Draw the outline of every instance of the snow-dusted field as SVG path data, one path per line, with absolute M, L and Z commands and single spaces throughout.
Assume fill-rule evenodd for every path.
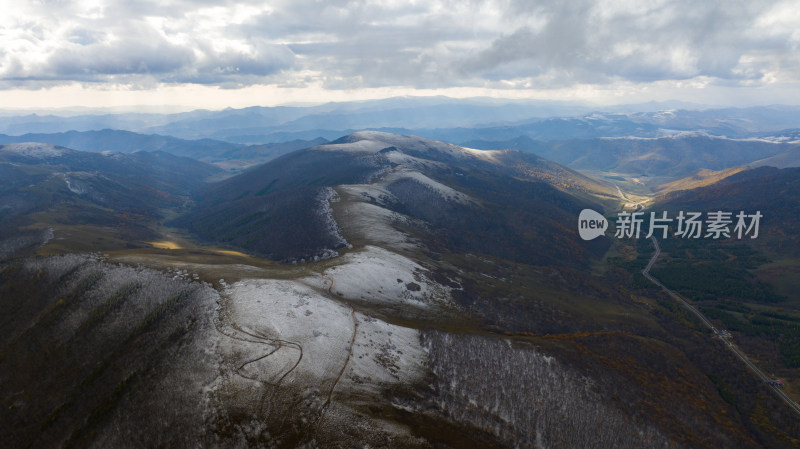
M 364 139 L 353 143 L 333 144 L 322 145 L 314 148 L 323 151 L 339 151 L 351 153 L 375 153 L 388 146 L 382 142 Z
M 414 220 L 407 216 L 391 210 L 384 206 L 396 201 L 393 194 L 379 186 L 374 185 L 345 185 L 337 187 L 343 200 L 336 203 L 340 218 L 339 224 L 343 233 L 348 235 L 350 239 L 362 240 L 372 244 L 384 246 L 396 250 L 406 251 L 415 249 L 420 245 L 410 235 L 397 229 L 397 225 L 412 225 L 416 227 L 425 227 L 424 223 Z
M 284 422 L 327 422 L 321 427 L 330 430 L 343 421 L 355 422 L 356 416 L 364 425 L 383 427 L 382 423 L 362 415 L 358 410 L 365 403 L 385 403 L 384 392 L 396 385 L 415 385 L 425 376 L 426 352 L 422 349 L 419 331 L 390 324 L 359 312 L 327 296 L 326 290 L 312 287 L 312 279 L 292 280 L 249 279 L 226 285 L 219 322 L 220 340 L 218 349 L 226 363 L 228 373 L 215 388 L 217 397 L 230 411 L 240 407 L 254 414 L 253 419 L 270 423 L 271 432 L 286 432 Z M 383 430 L 407 434 L 403 429 L 393 428 Z
M 403 215 L 373 204 L 361 202 L 352 202 L 343 206 L 343 214 L 348 217 L 348 223 L 342 227 L 345 232 L 368 242 L 387 246 L 393 249 L 402 250 L 410 250 L 419 246 L 409 235 L 396 229 L 392 224 L 397 223 L 409 223 L 409 219 Z
M 351 134 L 351 137 L 358 140 L 348 143 L 319 145 L 313 149 L 324 151 L 337 151 L 361 153 L 375 153 L 381 150 L 392 146 L 420 152 L 434 151 L 458 158 L 470 158 L 488 161 L 495 161 L 495 155 L 503 150 L 478 150 L 409 135 L 402 135 L 377 131 L 361 131 Z
M 15 143 L 0 145 L 0 151 L 19 154 L 20 155 L 33 158 L 43 158 L 58 157 L 64 154 L 65 150 L 64 148 L 49 144 L 29 142 L 24 143 Z
M 332 293 L 345 299 L 379 305 L 401 305 L 419 308 L 427 308 L 435 306 L 444 306 L 450 304 L 450 288 L 441 285 L 430 279 L 428 271 L 420 265 L 408 258 L 376 246 L 367 246 L 360 251 L 350 253 L 342 257 L 342 264 L 329 268 L 324 272 L 323 285 L 327 285 L 327 279 L 333 279 Z
M 298 282 L 260 279 L 236 282 L 227 288 L 228 299 L 224 324 L 231 329 L 231 334 L 257 343 L 228 338 L 229 347 L 221 349 L 239 357 L 239 372 L 242 376 L 269 383 L 283 382 L 298 384 L 319 384 L 337 373 L 347 358 L 350 341 L 354 326 L 350 309 L 322 297 L 312 289 Z M 257 360 L 266 353 L 272 353 L 267 357 Z
M 476 204 L 477 202 L 468 195 L 451 188 L 432 179 L 417 171 L 411 170 L 397 170 L 388 175 L 384 181 L 387 185 L 400 180 L 407 179 L 414 181 L 433 191 L 443 199 L 446 200 L 464 204 Z

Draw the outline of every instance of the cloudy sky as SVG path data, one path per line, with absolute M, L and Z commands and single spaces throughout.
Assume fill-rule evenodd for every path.
M 800 1 L 591 0 L 499 1 L 378 1 L 362 2 L 301 0 L 252 2 L 116 0 L 0 0 L 0 108 L 144 105 L 173 105 L 214 108 L 375 98 L 404 95 L 484 96 L 588 101 L 603 104 L 675 99 L 710 104 L 800 103 Z

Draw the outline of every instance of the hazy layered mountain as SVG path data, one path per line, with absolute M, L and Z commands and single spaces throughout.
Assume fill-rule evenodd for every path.
M 171 114 L 142 114 L 120 113 L 83 114 L 6 116 L 0 123 L 0 132 L 8 134 L 45 133 L 98 130 L 108 128 L 150 133 L 157 133 L 192 139 L 228 135 L 263 134 L 265 130 L 294 132 L 317 128 L 321 124 L 323 129 L 336 130 L 370 127 L 449 126 L 461 126 L 538 117 L 569 115 L 585 112 L 592 109 L 584 105 L 565 102 L 496 100 L 488 98 L 456 99 L 444 97 L 399 97 L 387 99 L 353 102 L 331 103 L 315 106 L 254 107 L 216 111 L 201 110 Z
M 273 144 L 257 145 L 244 145 L 208 139 L 186 140 L 168 136 L 139 134 L 127 131 L 105 129 L 98 131 L 71 131 L 63 133 L 45 134 L 26 134 L 19 136 L 0 135 L 0 143 L 39 142 L 62 146 L 78 150 L 98 152 L 109 151 L 123 153 L 130 153 L 138 151 L 159 151 L 216 164 L 222 168 L 233 169 L 240 169 L 259 164 L 292 151 L 325 143 L 325 139 L 317 138 L 309 141 L 299 140 Z
M 769 164 L 770 158 L 779 157 L 792 161 L 800 145 L 759 139 L 731 139 L 699 133 L 682 133 L 671 136 L 658 138 L 635 138 L 631 137 L 557 141 L 550 142 L 536 141 L 524 136 L 510 140 L 497 142 L 483 141 L 472 141 L 465 143 L 478 148 L 517 148 L 537 154 L 575 169 L 598 171 L 610 171 L 640 176 L 681 178 L 705 169 L 716 171 L 749 164 L 764 160 L 763 164 Z
M 800 112 L 795 108 L 781 106 L 746 109 L 675 110 L 651 112 L 637 112 L 634 105 L 629 112 L 588 112 L 566 115 L 548 115 L 549 110 L 512 104 L 502 105 L 471 104 L 454 102 L 450 104 L 382 110 L 368 107 L 318 113 L 276 123 L 261 122 L 248 127 L 230 127 L 226 124 L 215 124 L 208 119 L 187 128 L 195 132 L 184 136 L 193 138 L 208 137 L 245 143 L 277 141 L 285 139 L 307 139 L 319 136 L 331 139 L 337 132 L 341 134 L 361 129 L 370 129 L 399 133 L 409 133 L 437 140 L 463 142 L 474 140 L 506 140 L 524 136 L 537 140 L 588 139 L 602 137 L 622 137 L 629 136 L 653 138 L 691 131 L 732 138 L 756 137 L 793 127 L 800 119 Z M 185 131 L 168 125 L 152 130 L 161 133 L 183 136 Z M 247 119 L 240 117 L 243 123 L 247 123 Z
M 30 133 L 58 133 L 72 131 L 86 131 L 108 129 L 116 129 L 134 131 L 165 123 L 165 114 L 111 113 L 58 114 L 48 115 L 41 115 L 37 113 L 21 115 L 5 115 L 0 122 L 0 132 L 12 135 L 18 135 Z
M 130 154 L 77 151 L 53 145 L 37 143 L 0 144 L 0 216 L 3 228 L 9 231 L 20 225 L 44 226 L 57 223 L 66 225 L 121 226 L 151 234 L 146 228 L 147 222 L 164 218 L 164 209 L 183 207 L 195 191 L 205 184 L 205 180 L 219 173 L 220 169 L 198 161 L 161 152 L 138 152 Z
M 751 163 L 749 165 L 754 167 L 769 166 L 780 168 L 800 167 L 800 145 L 793 145 L 784 151 L 773 156 L 758 160 Z
M 221 155 L 231 151 L 243 148 L 245 146 L 208 139 L 189 141 L 168 136 L 156 135 L 145 135 L 127 131 L 107 129 L 97 131 L 71 131 L 62 133 L 44 134 L 26 134 L 18 136 L 0 135 L 0 143 L 41 142 L 71 148 L 76 150 L 97 152 L 108 151 L 123 153 L 131 153 L 137 151 L 162 151 L 177 155 L 199 159 Z
M 739 108 L 729 108 L 675 109 L 646 112 L 629 111 L 632 120 L 657 125 L 663 128 L 686 131 L 693 130 L 703 131 L 711 134 L 732 137 L 743 137 L 754 136 L 760 132 L 781 130 L 791 128 L 796 128 L 800 118 L 800 110 L 797 106 L 779 105 Z
M 89 114 L 65 116 L 5 116 L 0 121 L 0 132 L 12 135 L 110 129 L 119 129 L 148 134 L 159 134 L 194 140 L 208 138 L 246 144 L 271 143 L 295 140 L 309 140 L 319 137 L 330 139 L 361 129 L 371 129 L 414 134 L 434 139 L 456 142 L 475 140 L 508 140 L 523 135 L 539 140 L 555 140 L 629 136 L 657 137 L 683 131 L 700 131 L 714 135 L 740 138 L 758 136 L 796 127 L 800 116 L 799 108 L 780 106 L 733 109 L 681 109 L 653 110 L 668 105 L 648 104 L 600 108 L 590 105 L 558 102 L 496 100 L 479 98 L 465 99 L 411 97 L 359 102 L 332 103 L 307 107 L 255 107 L 214 111 L 200 110 L 174 114 Z

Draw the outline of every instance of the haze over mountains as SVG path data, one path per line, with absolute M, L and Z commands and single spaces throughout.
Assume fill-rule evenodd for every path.
M 789 166 L 800 163 L 798 156 L 800 142 L 789 143 L 758 139 L 732 139 L 695 132 L 683 132 L 671 136 L 656 138 L 644 138 L 636 136 L 598 138 L 543 142 L 524 137 L 508 141 L 493 142 L 489 141 L 472 141 L 466 143 L 477 148 L 516 148 L 534 153 L 576 169 L 598 171 L 613 171 L 640 176 L 663 177 L 685 177 L 702 169 L 721 170 L 737 166 L 753 164 L 757 162 L 761 165 L 773 160 L 783 166 Z
M 551 112 L 577 112 L 581 106 L 530 102 L 503 103 L 483 101 L 401 98 L 373 102 L 333 104 L 311 107 L 230 109 L 222 111 L 204 111 L 167 115 L 87 115 L 74 117 L 30 116 L 5 118 L 0 125 L 0 143 L 43 142 L 86 151 L 163 151 L 216 164 L 223 168 L 236 171 L 271 160 L 288 152 L 317 145 L 361 129 L 372 129 L 420 136 L 481 149 L 511 148 L 533 153 L 575 169 L 614 171 L 629 175 L 686 177 L 702 169 L 721 170 L 741 165 L 772 165 L 786 167 L 798 165 L 797 132 L 793 125 L 800 119 L 800 109 L 780 106 L 737 109 L 677 110 L 650 112 L 607 113 L 592 112 L 558 117 L 539 117 Z
M 0 143 L 17 143 L 32 142 L 47 143 L 84 151 L 102 152 L 107 151 L 123 153 L 130 153 L 138 151 L 161 151 L 179 156 L 189 157 L 206 162 L 215 163 L 226 168 L 239 169 L 266 161 L 289 152 L 326 142 L 326 139 L 318 138 L 307 141 L 299 140 L 278 143 L 257 145 L 245 145 L 209 139 L 192 140 L 190 141 L 169 136 L 140 134 L 128 131 L 105 129 L 97 131 L 73 131 L 49 134 L 26 134 L 19 136 L 0 135 Z
M 705 110 L 610 110 L 602 114 L 575 104 L 447 100 L 440 98 L 182 113 L 55 117 L 28 116 L 0 118 L 0 265 L 0 420 L 8 447 L 332 447 L 446 448 L 581 447 L 790 448 L 800 439 L 797 416 L 734 356 L 728 345 L 640 274 L 655 251 L 648 239 L 614 239 L 613 232 L 589 242 L 580 239 L 575 225 L 584 208 L 602 212 L 612 224 L 619 210 L 763 210 L 762 238 L 744 241 L 666 240 L 652 273 L 698 306 L 770 375 L 784 379 L 788 395 L 800 394 L 800 300 L 797 296 L 797 168 L 799 107 Z
M 336 103 L 307 107 L 255 107 L 217 111 L 202 110 L 173 114 L 145 114 L 24 115 L 4 117 L 0 125 L 0 133 L 12 135 L 110 129 L 126 130 L 144 134 L 160 134 L 192 140 L 206 138 L 246 144 L 280 142 L 290 140 L 322 137 L 331 140 L 358 130 L 371 129 L 402 132 L 440 140 L 459 142 L 476 139 L 505 140 L 525 136 L 538 140 L 563 140 L 575 138 L 630 136 L 655 137 L 680 131 L 699 130 L 715 135 L 739 138 L 768 134 L 796 127 L 800 108 L 785 106 L 754 107 L 750 108 L 699 109 L 695 105 L 677 104 L 648 104 L 598 108 L 590 105 L 539 101 L 509 101 L 485 99 L 450 99 L 443 97 L 410 97 L 360 102 Z

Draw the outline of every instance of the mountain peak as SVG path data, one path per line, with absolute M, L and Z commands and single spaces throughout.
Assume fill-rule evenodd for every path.
M 376 131 L 360 131 L 348 135 L 324 145 L 314 147 L 315 150 L 330 151 L 339 151 L 353 153 L 368 153 L 373 154 L 390 147 L 394 147 L 407 154 L 412 153 L 429 156 L 436 154 L 450 158 L 463 159 L 476 159 L 489 162 L 493 162 L 498 155 L 509 150 L 481 150 L 463 147 L 451 144 L 411 135 L 405 135 Z

